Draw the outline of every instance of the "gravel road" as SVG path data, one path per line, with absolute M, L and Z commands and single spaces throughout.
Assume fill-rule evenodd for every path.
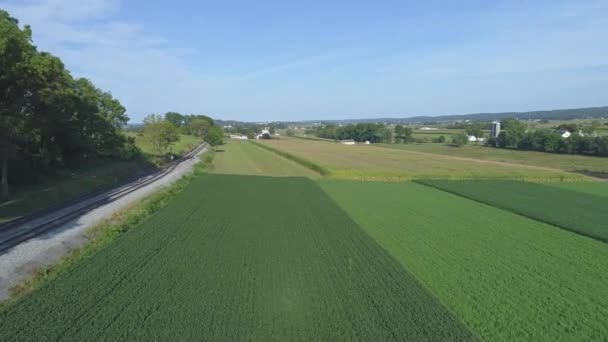
M 51 231 L 31 239 L 20 244 L 0 256 L 0 301 L 8 298 L 10 294 L 9 290 L 31 275 L 37 269 L 55 263 L 72 249 L 79 247 L 87 242 L 86 233 L 88 229 L 125 207 L 140 200 L 154 192 L 173 183 L 192 170 L 194 164 L 199 161 L 199 156 L 208 149 L 205 148 L 195 156 L 178 164 L 172 171 L 161 178 L 149 184 L 114 201 L 99 207 L 63 224 Z

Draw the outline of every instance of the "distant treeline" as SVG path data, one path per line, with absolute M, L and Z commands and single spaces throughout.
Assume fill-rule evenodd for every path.
M 360 142 L 368 141 L 372 143 L 386 142 L 389 143 L 393 141 L 393 131 L 382 124 L 363 123 L 341 126 L 331 125 L 317 126 L 307 130 L 307 134 L 314 134 L 318 137 L 326 139 L 341 140 L 346 140 L 351 139 Z
M 120 130 L 128 121 L 125 107 L 109 93 L 98 89 L 89 79 L 73 77 L 59 58 L 49 53 L 40 51 L 33 45 L 30 26 L 20 27 L 17 19 L 13 18 L 5 11 L 0 10 L 0 156 L 2 197 L 8 197 L 8 184 L 26 180 L 30 175 L 41 172 L 49 168 L 67 166 L 78 163 L 83 160 L 102 157 L 131 158 L 137 151 L 132 142 L 121 134 Z
M 578 132 L 575 125 L 563 125 L 559 128 L 572 132 L 570 136 L 565 138 L 553 130 L 549 129 L 540 129 L 528 131 L 525 124 L 520 121 L 512 119 L 507 119 L 502 121 L 501 125 L 503 130 L 496 139 L 492 138 L 487 141 L 489 145 L 502 148 L 511 148 L 546 152 L 589 155 L 600 156 L 608 156 L 608 137 L 604 136 L 597 136 L 593 130 L 593 127 L 586 129 L 586 132 Z

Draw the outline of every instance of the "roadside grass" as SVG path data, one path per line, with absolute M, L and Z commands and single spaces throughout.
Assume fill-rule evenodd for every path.
M 565 340 L 580 341 L 603 340 L 608 334 L 608 326 L 605 319 L 608 315 L 608 275 L 604 271 L 608 266 L 608 249 L 604 243 L 540 222 L 442 191 L 414 183 L 397 183 L 340 181 L 324 179 L 319 181 L 322 187 L 354 220 L 422 282 L 444 304 L 463 319 L 485 341 L 552 341 Z
M 305 163 L 314 165 L 328 171 L 330 177 L 341 179 L 348 179 L 372 181 L 404 181 L 424 178 L 443 179 L 506 179 L 540 181 L 565 181 L 589 179 L 585 176 L 558 170 L 535 168 L 524 165 L 508 164 L 496 164 L 479 161 L 450 159 L 440 155 L 414 153 L 396 148 L 377 147 L 373 145 L 361 145 L 349 146 L 336 143 L 297 139 L 281 139 L 279 140 L 264 140 L 259 143 L 299 159 Z
M 23 340 L 112 340 L 295 341 L 377 341 L 400 340 L 425 341 L 475 341 L 476 336 L 393 258 L 347 216 L 312 180 L 301 177 L 267 177 L 220 175 L 204 175 L 195 179 L 166 206 L 150 218 L 95 255 L 78 262 L 51 283 L 0 313 L 0 339 Z
M 294 161 L 283 157 L 247 141 L 228 140 L 224 145 L 218 147 L 216 155 L 211 171 L 213 173 L 251 175 L 282 176 L 303 176 L 311 178 L 320 178 L 318 173 L 307 168 Z
M 142 159 L 138 159 L 131 161 L 98 160 L 78 169 L 67 169 L 51 171 L 44 176 L 37 184 L 29 186 L 16 186 L 11 189 L 12 196 L 7 200 L 0 202 L 0 223 L 9 221 L 30 213 L 77 198 L 84 195 L 107 187 L 143 173 L 147 170 L 151 169 L 155 166 Z
M 45 284 L 68 271 L 76 264 L 102 250 L 118 237 L 130 229 L 146 221 L 175 197 L 196 177 L 207 172 L 213 160 L 215 153 L 211 150 L 201 156 L 202 160 L 194 166 L 193 171 L 171 185 L 117 212 L 109 218 L 90 228 L 87 233 L 87 242 L 81 247 L 72 250 L 57 263 L 39 269 L 28 279 L 11 289 L 11 298 L 0 303 L 0 310 L 8 308 Z
M 541 184 L 511 181 L 457 181 L 435 180 L 419 180 L 420 183 L 470 199 L 506 210 L 580 234 L 608 243 L 608 198 L 587 193 Z
M 423 144 L 379 144 L 378 147 L 429 153 L 434 154 L 494 161 L 559 169 L 564 171 L 581 173 L 590 172 L 608 173 L 608 158 L 602 157 L 562 154 L 493 148 L 477 144 L 471 144 L 460 147 L 453 147 L 445 144 L 431 143 L 425 143 Z

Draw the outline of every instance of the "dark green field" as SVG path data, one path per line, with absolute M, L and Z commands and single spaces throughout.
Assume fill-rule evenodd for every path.
M 584 235 L 603 241 L 608 241 L 608 198 L 581 191 L 572 191 L 568 189 L 547 185 L 513 181 L 460 181 L 438 180 L 427 180 L 418 182 L 493 206 L 504 209 Z
M 70 340 L 75 341 L 117 340 L 286 341 L 379 341 L 402 340 L 421 341 L 474 340 L 472 333 L 424 288 L 390 255 L 346 215 L 313 181 L 303 178 L 280 178 L 218 175 L 206 175 L 196 179 L 166 207 L 144 224 L 127 232 L 104 250 L 76 264 L 55 280 L 0 313 L 0 341 Z

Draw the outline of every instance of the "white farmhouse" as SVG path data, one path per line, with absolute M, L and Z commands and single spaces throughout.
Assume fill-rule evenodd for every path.
M 354 140 L 350 140 L 351 139 L 347 140 L 341 140 L 340 143 L 346 145 L 355 145 L 355 141 Z
M 268 138 L 271 136 L 269 130 L 267 129 L 263 129 L 261 133 L 256 136 L 256 140 L 262 139 L 264 136 L 268 136 Z
M 569 138 L 571 136 L 571 132 L 570 132 L 567 130 L 559 130 L 555 132 L 561 136 L 559 137 L 565 138 Z
M 245 140 L 249 139 L 247 137 L 247 136 L 236 134 L 231 134 L 230 137 L 230 139 Z

